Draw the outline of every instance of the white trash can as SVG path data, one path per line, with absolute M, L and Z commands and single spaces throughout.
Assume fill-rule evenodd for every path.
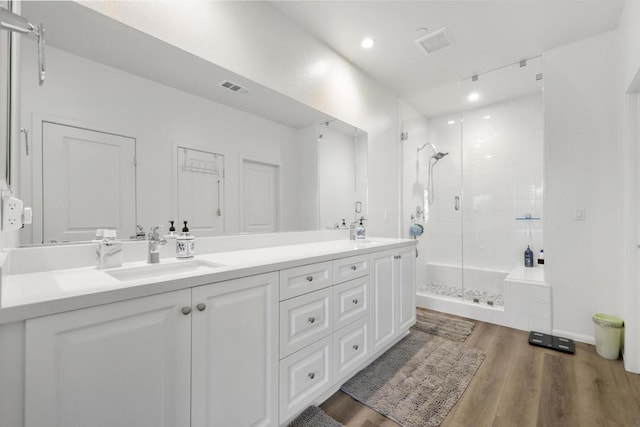
M 594 323 L 597 354 L 604 358 L 612 360 L 618 359 L 620 352 L 621 339 L 623 332 L 623 320 L 615 316 L 599 313 L 593 315 L 592 319 Z

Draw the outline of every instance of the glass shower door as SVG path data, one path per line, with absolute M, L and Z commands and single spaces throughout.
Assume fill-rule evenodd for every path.
M 460 140 L 460 115 L 456 113 L 439 117 L 414 119 L 403 122 L 403 189 L 404 234 L 409 237 L 409 228 L 414 224 L 420 225 L 425 230 L 418 243 L 417 280 L 419 293 L 451 298 L 459 298 L 463 296 L 462 251 L 461 170 L 462 164 Z
M 464 192 L 462 229 L 463 233 L 463 280 L 466 300 L 503 307 L 503 284 L 505 276 L 516 267 L 523 264 L 523 254 L 528 245 L 536 253 L 542 248 L 543 142 L 542 58 L 534 58 L 467 79 L 462 82 L 462 184 Z

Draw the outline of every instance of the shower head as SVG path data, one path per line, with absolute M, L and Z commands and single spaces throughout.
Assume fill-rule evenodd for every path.
M 432 158 L 438 160 L 442 159 L 442 158 L 450 153 L 446 152 L 448 153 L 439 152 L 434 144 L 429 143 L 427 142 L 417 149 L 418 152 L 425 148 L 426 146 L 430 146 L 431 149 L 433 153 L 431 157 Z

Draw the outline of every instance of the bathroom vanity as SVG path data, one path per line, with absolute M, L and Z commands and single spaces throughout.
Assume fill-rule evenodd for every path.
M 402 338 L 415 321 L 415 240 L 377 239 L 361 242 L 346 239 L 202 254 L 191 261 L 164 259 L 157 266 L 141 262 L 126 262 L 122 268 L 103 270 L 87 267 L 4 275 L 2 285 L 0 347 L 17 346 L 6 354 L 2 372 L 10 372 L 7 363 L 13 363 L 15 390 L 24 389 L 24 422 L 25 427 L 68 426 L 284 426 L 310 404 L 319 404 L 338 389 L 340 385 Z M 11 380 L 0 387 L 3 396 L 10 394 Z M 9 258 L 3 271 L 13 264 Z

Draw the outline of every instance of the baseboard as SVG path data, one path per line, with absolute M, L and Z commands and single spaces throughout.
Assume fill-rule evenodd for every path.
M 556 336 L 573 339 L 575 341 L 588 344 L 595 345 L 595 337 L 592 335 L 579 334 L 563 330 L 553 329 L 552 335 Z

